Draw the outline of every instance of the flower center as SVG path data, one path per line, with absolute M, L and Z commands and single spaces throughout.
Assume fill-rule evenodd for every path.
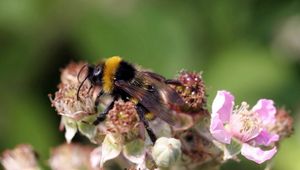
M 256 113 L 252 111 L 249 110 L 249 106 L 246 102 L 242 102 L 241 106 L 239 107 L 237 106 L 235 110 L 233 112 L 230 122 L 230 127 L 232 132 L 234 136 L 243 142 L 246 142 L 252 139 L 258 135 L 260 131 L 260 123 Z

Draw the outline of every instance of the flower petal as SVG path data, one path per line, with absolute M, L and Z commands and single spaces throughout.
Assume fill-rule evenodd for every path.
M 212 115 L 211 120 L 210 129 L 210 133 L 211 131 L 212 136 L 220 142 L 224 143 L 229 144 L 231 140 L 231 134 L 228 132 L 226 130 L 224 126 L 222 121 L 219 119 L 219 115 L 215 114 L 217 115 Z
M 124 157 L 128 159 L 130 161 L 138 165 L 143 163 L 144 161 L 146 152 L 145 149 L 144 141 L 143 141 L 140 139 L 136 139 L 128 143 L 124 146 L 123 153 Z
M 64 125 L 65 129 L 65 138 L 67 142 L 67 143 L 71 143 L 71 142 L 73 138 L 77 132 L 77 126 L 76 121 L 72 119 L 65 116 L 62 116 L 62 121 Z
M 220 119 L 223 123 L 228 123 L 230 119 L 230 116 L 232 112 L 234 104 L 234 97 L 230 92 L 224 91 L 218 91 L 216 96 L 213 102 L 212 107 L 212 114 L 218 114 Z
M 96 168 L 100 165 L 102 154 L 101 155 L 102 147 L 100 146 L 96 148 L 91 152 L 90 157 L 90 163 L 93 168 Z
M 84 122 L 79 122 L 78 125 L 78 129 L 80 132 L 82 134 L 89 138 L 91 141 L 93 138 L 96 134 L 96 126 L 89 124 L 88 124 Z
M 240 153 L 243 142 L 242 144 L 239 140 L 234 139 L 232 140 L 231 140 L 230 144 L 224 144 L 220 145 L 219 143 L 214 142 L 214 145 L 215 143 L 217 147 L 223 151 L 223 160 L 225 161 L 231 159 L 237 159 L 237 155 Z
M 108 160 L 116 158 L 120 153 L 122 150 L 122 139 L 120 135 L 107 134 L 102 144 L 101 157 L 100 163 L 100 167 L 103 167 L 103 164 Z
M 275 154 L 277 152 L 277 148 L 275 147 L 274 147 L 270 150 L 265 151 L 259 148 L 260 147 L 255 147 L 251 146 L 248 144 L 245 143 L 242 145 L 241 154 L 244 156 L 248 159 L 253 161 L 259 164 L 260 164 L 266 161 L 267 160 L 271 159 Z
M 274 123 L 275 121 L 276 108 L 275 108 L 273 100 L 264 99 L 260 99 L 257 103 L 252 109 L 252 111 L 257 112 L 263 122 L 264 125 L 266 125 L 270 123 Z
M 269 146 L 270 144 L 279 140 L 279 135 L 275 134 L 270 134 L 267 130 L 263 129 L 260 133 L 254 140 L 257 145 L 262 145 Z

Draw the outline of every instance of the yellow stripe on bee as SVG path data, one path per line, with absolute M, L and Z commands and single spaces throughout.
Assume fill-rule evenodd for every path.
M 156 117 L 155 116 L 152 112 L 149 112 L 145 114 L 145 116 L 146 120 L 152 121 L 150 120 L 152 120 Z
M 137 105 L 139 101 L 138 100 L 138 99 L 132 97 L 130 100 L 132 102 L 136 105 Z
M 108 58 L 105 62 L 103 77 L 102 79 L 103 83 L 103 89 L 105 93 L 111 93 L 113 86 L 114 77 L 116 72 L 118 68 L 120 63 L 123 60 L 118 56 L 115 56 Z

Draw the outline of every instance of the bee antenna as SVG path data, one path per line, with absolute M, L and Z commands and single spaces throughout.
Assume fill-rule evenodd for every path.
M 86 93 L 89 94 L 91 90 L 94 86 L 92 84 L 89 88 L 88 92 Z
M 77 100 L 79 100 L 79 93 L 82 86 L 87 79 L 88 77 L 87 75 L 85 78 L 81 83 L 78 88 L 77 93 Z
M 83 66 L 82 67 L 79 72 L 77 76 L 78 83 L 79 82 L 80 82 L 79 78 L 84 68 L 88 66 L 88 64 L 86 64 Z M 86 79 L 86 78 L 85 77 L 85 79 Z

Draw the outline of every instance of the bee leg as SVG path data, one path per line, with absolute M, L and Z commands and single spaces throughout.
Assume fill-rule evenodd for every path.
M 177 85 L 181 86 L 183 84 L 178 80 L 171 79 L 167 79 L 164 81 L 166 84 Z
M 145 118 L 145 114 L 147 113 L 146 109 L 140 104 L 138 104 L 135 106 L 140 119 L 143 123 L 146 130 L 153 144 L 154 144 L 157 139 L 156 135 L 154 133 L 150 127 L 148 122 Z
M 100 97 L 105 93 L 101 90 L 97 96 L 95 100 L 94 109 L 97 113 L 98 111 L 98 106 L 100 101 Z
M 101 122 L 105 120 L 106 116 L 111 109 L 113 108 L 115 100 L 113 100 L 105 109 L 103 112 L 101 112 L 93 123 L 95 126 L 99 124 Z

